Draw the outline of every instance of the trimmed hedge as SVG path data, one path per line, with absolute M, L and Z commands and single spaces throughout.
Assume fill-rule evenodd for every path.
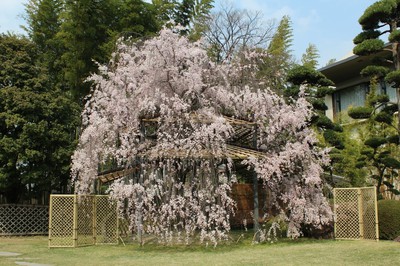
M 378 203 L 378 211 L 379 229 L 379 233 L 380 239 L 391 240 L 395 239 L 396 237 L 400 236 L 400 201 L 394 200 L 379 200 Z

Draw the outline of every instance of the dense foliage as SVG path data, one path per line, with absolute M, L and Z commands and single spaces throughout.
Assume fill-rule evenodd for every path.
M 69 173 L 70 157 L 74 147 L 74 132 L 78 124 L 77 115 L 79 111 L 76 105 L 57 90 L 50 86 L 43 70 L 35 65 L 38 54 L 35 45 L 26 38 L 18 36 L 2 34 L 0 38 L 0 51 L 2 64 L 0 68 L 1 75 L 0 88 L 0 190 L 5 196 L 8 202 L 17 203 L 25 196 L 37 197 L 44 191 L 49 193 L 53 190 L 60 191 L 65 191 L 69 182 Z
M 379 235 L 380 239 L 392 240 L 400 236 L 400 202 L 396 200 L 379 200 L 378 203 L 378 209 L 379 231 Z
M 150 3 L 140 0 L 83 0 L 79 1 L 67 0 L 30 0 L 26 6 L 26 19 L 28 23 L 26 29 L 33 42 L 37 44 L 41 63 L 45 66 L 51 77 L 52 83 L 72 96 L 76 102 L 83 106 L 85 97 L 89 92 L 91 84 L 85 79 L 97 70 L 97 66 L 95 62 L 102 63 L 108 62 L 112 52 L 116 49 L 115 44 L 118 38 L 127 38 L 137 39 L 152 35 L 159 31 L 162 25 L 169 21 L 181 22 L 185 27 L 184 31 L 198 37 L 204 29 L 204 22 L 212 7 L 212 1 L 208 0 L 196 1 L 189 0 L 179 1 L 154 1 Z

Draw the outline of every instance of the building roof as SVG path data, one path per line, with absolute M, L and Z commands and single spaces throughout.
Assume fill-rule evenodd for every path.
M 363 78 L 360 74 L 361 70 L 367 66 L 372 65 L 375 58 L 386 58 L 391 55 L 390 51 L 384 50 L 380 52 L 373 55 L 365 56 L 352 55 L 352 56 L 346 58 L 326 66 L 319 69 L 319 71 L 334 82 L 338 90 L 342 89 L 344 87 L 343 84 L 347 84 L 353 80 L 358 79 L 358 80 L 363 79 L 368 80 L 367 78 Z M 389 68 L 390 64 L 386 63 Z M 386 47 L 390 45 L 387 43 Z

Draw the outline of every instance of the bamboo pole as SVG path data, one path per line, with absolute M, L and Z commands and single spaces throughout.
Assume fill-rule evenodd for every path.
M 357 191 L 358 201 L 358 205 L 359 223 L 359 238 L 363 239 L 364 237 L 364 225 L 363 208 L 363 199 L 362 195 L 361 188 L 358 188 Z
M 93 207 L 92 216 L 92 229 L 93 241 L 93 245 L 96 245 L 97 243 L 97 196 L 93 195 L 92 198 L 92 209 Z
M 259 208 L 258 187 L 258 176 L 255 170 L 253 170 L 253 205 L 253 225 L 255 241 L 259 243 L 260 238 L 259 233 L 260 228 L 259 221 Z M 253 142 L 253 148 L 257 150 L 257 126 L 255 123 L 254 127 Z
M 333 190 L 333 201 L 334 217 L 334 236 L 336 239 L 337 235 L 337 212 L 336 197 L 336 193 L 337 189 L 335 187 Z
M 120 223 L 118 208 L 118 204 L 115 203 L 116 220 L 116 244 L 118 244 L 118 241 L 120 237 L 119 227 Z M 123 243 L 125 247 L 125 243 L 122 241 Z M 122 238 L 120 239 L 122 240 Z
M 375 215 L 375 229 L 376 241 L 379 241 L 379 226 L 378 215 L 378 211 L 377 198 L 376 187 L 373 187 L 374 191 L 373 190 L 374 195 L 374 199 Z
M 77 196 L 76 193 L 73 197 L 73 202 L 74 200 L 73 207 L 74 205 L 73 212 L 73 217 L 74 215 L 73 224 L 73 247 L 77 247 L 78 237 L 78 207 Z
M 51 245 L 52 231 L 52 215 L 53 199 L 53 195 L 50 195 L 49 210 L 49 220 L 48 237 L 48 246 L 50 249 Z

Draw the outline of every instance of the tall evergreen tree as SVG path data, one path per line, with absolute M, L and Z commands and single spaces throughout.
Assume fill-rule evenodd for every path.
M 385 104 L 389 101 L 387 95 L 381 95 L 377 94 L 378 80 L 378 76 L 372 76 L 370 84 L 370 92 L 368 93 L 365 106 L 350 108 L 348 112 L 349 116 L 355 119 L 366 119 L 367 134 L 362 146 L 362 149 L 357 159 L 358 160 L 357 167 L 361 169 L 367 169 L 371 178 L 376 181 L 377 193 L 378 197 L 382 198 L 384 190 L 390 192 L 394 195 L 400 195 L 400 192 L 395 185 L 400 169 L 399 142 L 398 135 L 396 131 L 397 127 L 393 118 L 393 114 L 396 110 L 397 106 Z
M 72 102 L 56 89 L 50 86 L 44 71 L 36 64 L 38 55 L 36 45 L 24 37 L 2 34 L 0 38 L 0 53 L 1 57 L 0 76 L 0 193 L 4 194 L 8 202 L 17 203 L 30 193 L 38 193 L 49 192 L 53 190 L 62 191 L 66 189 L 69 178 L 69 170 L 71 153 L 74 148 L 74 133 L 77 126 L 79 110 L 77 105 Z
M 364 12 L 358 21 L 362 27 L 362 32 L 355 37 L 353 41 L 355 45 L 353 52 L 360 56 L 373 55 L 384 50 L 391 52 L 389 58 L 376 58 L 373 65 L 366 66 L 361 72 L 362 75 L 370 78 L 370 92 L 366 102 L 366 106 L 356 107 L 349 110 L 350 117 L 357 119 L 368 119 L 370 126 L 370 133 L 364 144 L 364 150 L 360 159 L 360 167 L 368 167 L 371 171 L 371 177 L 377 181 L 377 194 L 380 195 L 382 184 L 385 184 L 387 189 L 396 194 L 400 193 L 393 185 L 393 180 L 390 175 L 394 173 L 397 178 L 400 167 L 400 159 L 398 155 L 398 146 L 400 139 L 400 32 L 399 28 L 400 14 L 400 1 L 388 0 L 380 0 L 369 6 Z M 397 98 L 396 102 L 390 102 L 387 95 L 379 95 L 376 91 L 378 82 L 383 80 L 395 88 Z M 386 45 L 380 37 L 384 35 L 388 36 L 389 45 Z M 393 119 L 397 111 L 397 119 Z M 387 131 L 390 127 L 394 132 Z
M 63 1 L 53 0 L 30 0 L 26 5 L 26 14 L 25 18 L 27 23 L 26 30 L 30 39 L 36 44 L 38 51 L 38 64 L 45 68 L 49 76 L 49 80 L 54 85 L 58 86 L 62 81 L 62 71 L 60 63 L 60 59 L 63 52 L 62 46 L 56 36 L 60 30 L 61 21 L 59 17 L 63 7 Z
M 213 6 L 213 0 L 182 0 L 182 2 L 176 4 L 175 13 L 174 19 L 176 23 L 184 27 L 185 27 L 184 34 L 190 34 L 191 39 L 196 40 L 200 38 L 202 33 L 206 30 L 206 26 L 207 22 L 210 18 L 210 13 Z
M 319 145 L 333 148 L 330 154 L 332 159 L 330 167 L 324 169 L 330 173 L 330 181 L 333 185 L 333 173 L 335 168 L 335 164 L 343 162 L 345 152 L 343 152 L 345 139 L 343 135 L 343 129 L 339 124 L 332 121 L 327 117 L 325 111 L 328 109 L 325 103 L 325 96 L 332 93 L 334 83 L 313 67 L 312 61 L 304 60 L 305 65 L 297 65 L 291 68 L 287 76 L 287 81 L 291 84 L 283 91 L 289 100 L 297 98 L 300 90 L 300 86 L 305 87 L 305 92 L 307 96 L 307 99 L 313 107 L 314 111 L 314 114 L 310 121 L 313 127 L 320 137 L 319 140 Z
M 62 44 L 65 50 L 62 56 L 63 70 L 64 78 L 67 84 L 68 88 L 72 93 L 75 99 L 82 100 L 84 96 L 88 94 L 90 85 L 85 82 L 86 77 L 96 69 L 94 60 L 102 62 L 106 59 L 106 56 L 98 46 L 107 41 L 107 35 L 108 24 L 105 19 L 110 11 L 108 7 L 108 0 L 82 0 L 78 1 L 72 0 L 65 0 L 65 8 L 61 16 L 62 22 L 60 31 L 58 37 Z
M 271 82 L 270 86 L 276 89 L 281 92 L 285 86 L 286 78 L 286 73 L 294 63 L 294 59 L 291 53 L 291 48 L 293 39 L 293 35 L 292 30 L 291 21 L 289 16 L 284 16 L 281 20 L 273 37 L 267 49 L 268 56 L 263 60 L 265 61 L 260 67 L 260 75 L 265 76 Z
M 292 46 L 293 36 L 290 17 L 286 15 L 281 19 L 278 27 L 276 32 L 273 37 L 268 47 L 268 52 L 275 57 L 279 59 L 281 63 L 286 64 L 290 61 L 291 56 L 290 54 L 291 52 L 290 47 Z
M 303 66 L 312 67 L 310 68 L 316 69 L 318 64 L 319 52 L 315 44 L 312 44 L 310 43 L 307 48 L 304 54 L 302 55 L 301 62 Z
M 140 38 L 145 36 L 152 35 L 156 32 L 159 31 L 163 23 L 163 22 L 156 20 L 156 11 L 153 5 L 145 2 L 141 0 L 122 0 L 118 9 L 118 14 L 116 14 L 117 19 L 116 26 L 117 26 L 114 30 L 118 37 L 131 38 Z M 110 40 L 115 44 L 115 39 Z

